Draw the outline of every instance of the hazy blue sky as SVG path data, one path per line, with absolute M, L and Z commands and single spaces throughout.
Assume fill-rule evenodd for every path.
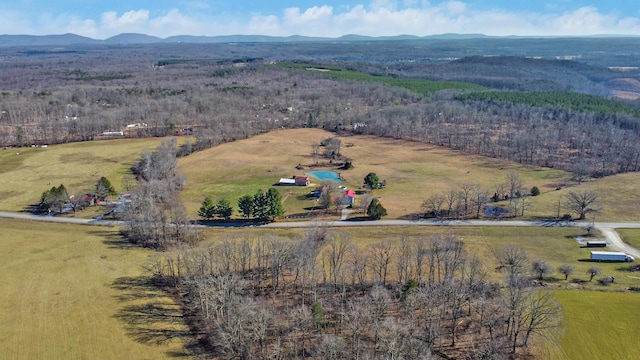
M 640 35 L 640 0 L 552 0 L 539 2 L 535 0 L 469 0 L 465 1 L 387 0 L 298 0 L 235 0 L 221 1 L 199 0 L 133 0 L 129 1 L 81 0 L 5 0 L 0 5 L 0 34 L 51 34 L 72 33 L 102 39 L 125 32 L 143 33 L 163 37 L 180 34 L 205 35 L 253 34 L 278 36 L 299 35 L 337 37 L 346 34 L 355 34 L 375 36 L 409 34 L 420 36 L 447 33 L 481 33 L 489 35 L 585 35 L 608 34 Z

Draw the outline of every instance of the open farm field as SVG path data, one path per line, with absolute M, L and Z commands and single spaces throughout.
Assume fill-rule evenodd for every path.
M 11 148 L 0 151 L 0 209 L 10 211 L 21 211 L 31 204 L 37 203 L 40 199 L 42 193 L 52 187 L 62 184 L 72 193 L 91 192 L 102 175 L 108 178 L 119 192 L 125 191 L 127 186 L 126 181 L 130 182 L 129 186 L 134 186 L 135 182 L 130 174 L 130 167 L 135 161 L 139 160 L 144 150 L 153 150 L 162 140 L 157 138 L 147 139 L 90 141 L 51 146 L 44 148 Z
M 637 346 L 640 342 L 640 313 L 637 309 L 640 298 L 640 294 L 634 293 L 602 292 L 594 291 L 555 291 L 555 297 L 562 304 L 566 325 L 566 331 L 562 339 L 556 339 L 560 346 L 553 349 L 544 358 L 563 360 L 572 360 L 587 359 L 600 360 L 613 359 L 630 360 L 638 358 L 638 350 Z
M 374 191 L 388 211 L 388 218 L 409 218 L 422 211 L 422 204 L 429 196 L 446 193 L 451 187 L 457 190 L 462 183 L 477 183 L 493 192 L 499 183 L 504 183 L 509 173 L 515 170 L 524 182 L 526 190 L 536 186 L 542 191 L 540 196 L 530 198 L 530 206 L 524 216 L 528 218 L 550 218 L 570 212 L 562 206 L 558 210 L 558 204 L 569 191 L 590 189 L 599 193 L 603 209 L 596 221 L 631 221 L 640 219 L 636 204 L 640 201 L 638 174 L 626 174 L 613 176 L 578 185 L 570 181 L 571 174 L 559 170 L 522 165 L 485 157 L 465 154 L 435 146 L 406 141 L 366 136 L 341 137 L 343 155 L 353 160 L 354 169 L 338 171 L 345 180 L 343 184 L 354 190 L 361 190 L 363 179 L 367 173 L 374 172 L 388 184 L 386 188 Z M 290 177 L 305 172 L 295 168 L 297 164 L 308 165 L 314 163 L 311 145 L 335 134 L 318 129 L 296 129 L 275 131 L 248 139 L 222 145 L 193 154 L 180 160 L 180 171 L 187 177 L 187 189 L 181 194 L 190 216 L 195 218 L 204 196 L 210 196 L 214 199 L 227 198 L 235 208 L 240 195 L 253 194 L 259 189 L 265 190 L 283 177 Z M 306 215 L 315 203 L 303 196 L 320 184 L 316 181 L 310 187 L 278 187 L 282 194 L 287 215 Z M 329 212 L 335 218 L 334 209 Z
M 159 290 L 149 283 L 142 267 L 153 254 L 147 250 L 130 246 L 121 239 L 116 228 L 82 226 L 0 219 L 0 259 L 4 272 L 0 282 L 0 301 L 3 305 L 0 311 L 0 358 L 7 359 L 160 359 L 190 356 L 184 347 L 189 331 L 182 321 L 179 308 Z

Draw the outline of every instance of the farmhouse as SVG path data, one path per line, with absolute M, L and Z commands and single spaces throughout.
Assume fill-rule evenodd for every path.
M 296 176 L 294 177 L 295 181 L 295 185 L 300 186 L 308 186 L 310 183 L 309 177 L 305 176 Z
M 348 201 L 348 205 L 351 206 L 353 206 L 355 201 L 355 195 L 356 195 L 354 190 L 345 190 L 344 194 Z
M 291 178 L 281 178 L 278 183 L 278 185 L 288 185 L 303 186 L 307 186 L 311 183 L 310 182 L 309 178 L 306 176 L 294 176 Z

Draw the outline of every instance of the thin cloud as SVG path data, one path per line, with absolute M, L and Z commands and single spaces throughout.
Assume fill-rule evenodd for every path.
M 306 8 L 294 7 L 284 9 L 278 14 L 253 13 L 246 19 L 235 18 L 222 14 L 212 14 L 205 11 L 188 12 L 194 7 L 183 9 L 176 8 L 159 12 L 152 12 L 147 9 L 134 9 L 124 12 L 106 11 L 98 18 L 82 18 L 66 14 L 56 16 L 46 15 L 47 21 L 41 21 L 45 15 L 40 15 L 40 21 L 31 20 L 22 13 L 12 13 L 0 27 L 0 33 L 30 33 L 35 34 L 71 32 L 96 38 L 105 38 L 125 32 L 135 32 L 164 37 L 175 35 L 211 35 L 254 34 L 280 36 L 297 35 L 337 37 L 346 34 L 355 34 L 375 36 L 410 34 L 421 36 L 445 33 L 481 33 L 489 35 L 551 35 L 640 34 L 640 17 L 628 16 L 614 11 L 605 13 L 592 6 L 581 7 L 570 11 L 558 12 L 549 7 L 541 7 L 541 12 L 503 10 L 480 10 L 469 3 L 456 0 L 433 4 L 428 1 L 410 0 L 399 1 L 387 0 L 374 0 L 368 5 L 341 6 L 319 5 Z M 191 3 L 203 8 L 206 3 L 195 1 Z M 44 28 L 35 24 L 48 24 Z

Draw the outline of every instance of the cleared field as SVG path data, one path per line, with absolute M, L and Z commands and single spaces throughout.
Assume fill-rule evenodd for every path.
M 190 356 L 184 347 L 189 331 L 182 321 L 179 309 L 172 301 L 147 281 L 142 266 L 153 253 L 147 250 L 131 247 L 121 240 L 116 229 L 0 219 L 0 261 L 3 265 L 3 275 L 0 279 L 0 301 L 3 305 L 0 312 L 0 359 L 164 359 Z
M 440 147 L 412 142 L 366 136 L 342 137 L 342 154 L 353 160 L 354 168 L 340 172 L 349 188 L 357 190 L 362 188 L 363 179 L 367 173 L 374 172 L 387 183 L 387 188 L 374 191 L 388 211 L 390 218 L 408 217 L 421 211 L 421 205 L 429 196 L 443 193 L 451 187 L 456 187 L 466 182 L 478 183 L 493 191 L 499 183 L 503 183 L 510 171 L 516 171 L 525 182 L 527 189 L 536 186 L 544 193 L 554 192 L 558 184 L 565 183 L 571 175 L 563 171 L 519 165 L 485 157 L 468 155 Z M 194 218 L 205 195 L 215 199 L 226 198 L 235 206 L 238 198 L 245 194 L 253 194 L 259 188 L 265 189 L 278 181 L 282 177 L 288 177 L 305 171 L 294 168 L 299 164 L 306 165 L 313 164 L 312 145 L 336 134 L 317 129 L 296 129 L 275 131 L 249 139 L 226 144 L 194 154 L 180 160 L 180 171 L 187 176 L 187 188 L 183 193 L 183 201 Z M 313 202 L 309 200 L 303 200 L 302 196 L 315 187 L 279 187 L 283 195 L 287 214 L 306 213 Z M 539 209 L 548 216 L 556 213 L 556 205 L 549 209 Z
M 64 184 L 69 191 L 74 193 L 92 191 L 96 183 L 101 176 L 107 177 L 118 191 L 123 191 L 126 187 L 123 181 L 132 180 L 129 171 L 130 166 L 141 157 L 142 152 L 146 149 L 152 150 L 163 140 L 156 138 L 149 139 L 117 140 L 83 142 L 51 146 L 44 148 L 25 148 L 0 150 L 0 210 L 19 211 L 31 204 L 38 202 L 42 193 L 54 186 Z
M 638 344 L 640 344 L 640 312 L 637 308 L 640 301 L 640 294 L 634 293 L 609 293 L 589 291 L 556 291 L 555 296 L 562 305 L 567 325 L 565 335 L 559 341 L 560 349 L 556 348 L 549 350 L 547 358 L 551 359 L 568 360 L 590 359 L 597 360 L 619 359 L 624 360 L 638 359 Z
M 640 173 L 626 173 L 607 177 L 576 185 L 556 191 L 550 191 L 532 199 L 533 208 L 527 213 L 533 216 L 543 216 L 556 215 L 558 200 L 563 201 L 569 191 L 583 191 L 587 190 L 595 192 L 599 195 L 600 203 L 602 207 L 602 213 L 595 215 L 595 221 L 609 221 L 632 222 L 640 221 L 640 209 L 638 205 L 640 202 Z M 589 215 L 587 220 L 591 221 L 594 219 L 594 215 Z M 561 214 L 570 212 L 565 209 L 561 209 Z

